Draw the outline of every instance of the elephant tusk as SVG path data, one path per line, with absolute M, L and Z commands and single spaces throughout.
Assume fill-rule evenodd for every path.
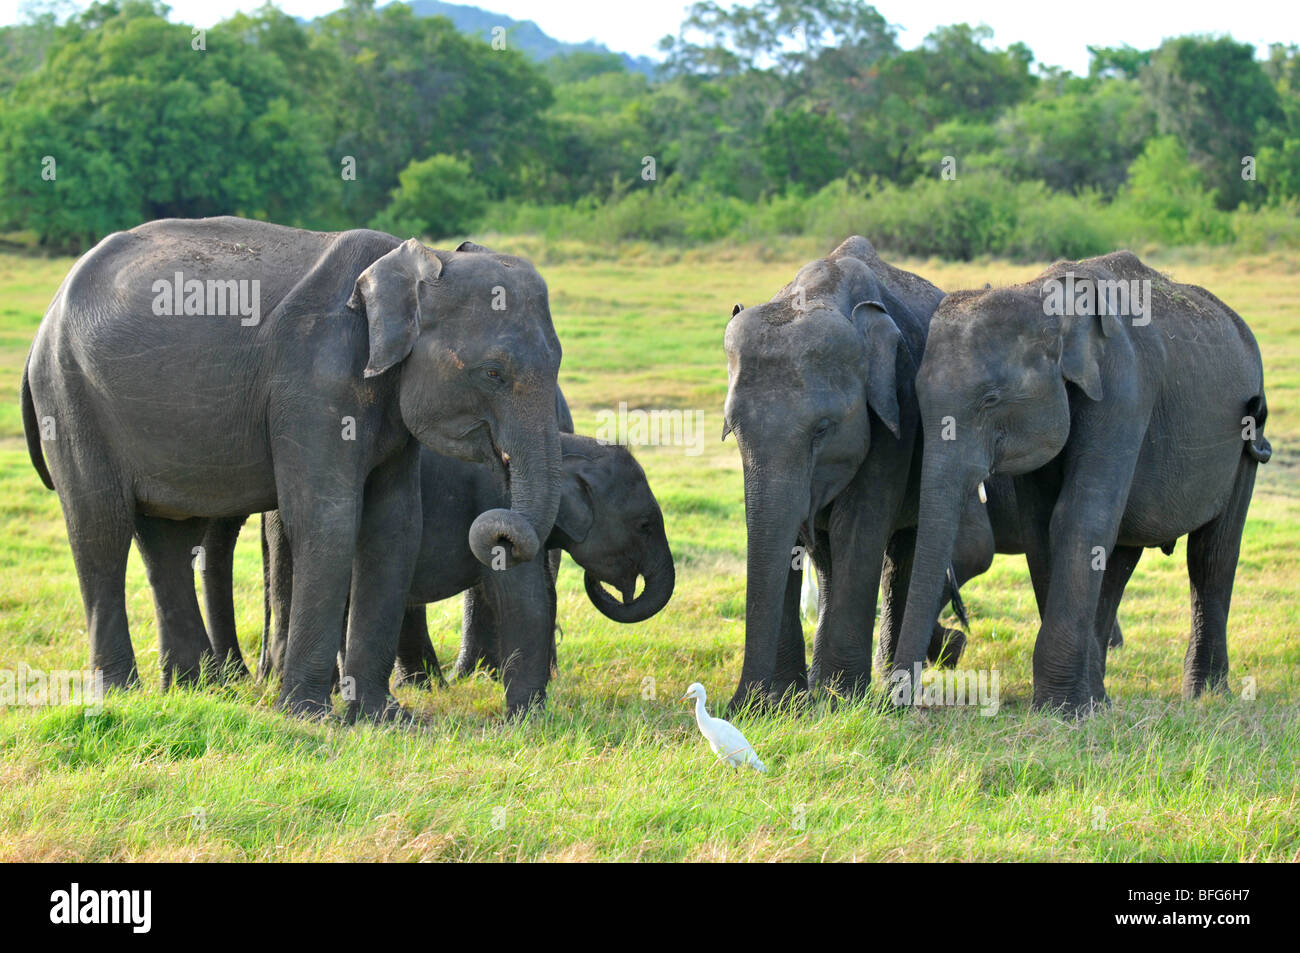
M 501 451 L 501 458 L 503 465 L 508 467 L 510 462 L 510 457 L 508 453 L 509 452 Z
M 982 480 L 978 485 L 978 490 L 977 490 L 979 499 L 982 504 L 987 504 L 987 495 L 985 485 Z

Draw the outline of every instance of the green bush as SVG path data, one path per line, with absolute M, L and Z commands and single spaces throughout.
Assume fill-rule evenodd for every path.
M 411 162 L 399 175 L 399 187 L 392 191 L 390 204 L 371 221 L 372 226 L 399 236 L 423 235 L 435 239 L 464 234 L 476 227 L 486 209 L 487 197 L 486 188 L 474 180 L 469 162 L 455 156 L 440 154 L 426 159 Z

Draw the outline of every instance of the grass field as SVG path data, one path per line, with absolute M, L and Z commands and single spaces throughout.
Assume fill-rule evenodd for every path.
M 617 626 L 590 607 L 571 561 L 560 573 L 560 670 L 545 714 L 519 724 L 502 721 L 500 685 L 480 676 L 431 695 L 403 690 L 402 702 L 431 719 L 420 729 L 305 723 L 279 715 L 261 684 L 160 692 L 152 600 L 135 553 L 128 576 L 128 606 L 144 690 L 110 695 L 103 714 L 88 718 L 75 708 L 11 708 L 0 713 L 0 860 L 689 859 L 1300 860 L 1300 450 L 1300 253 L 1234 258 L 1194 254 L 1148 258 L 1175 278 L 1204 285 L 1237 309 L 1254 328 L 1264 355 L 1274 460 L 1260 470 L 1237 579 L 1229 636 L 1233 696 L 1181 702 L 1178 683 L 1190 620 L 1183 542 L 1170 558 L 1148 550 L 1120 609 L 1127 642 L 1108 666 L 1113 709 L 1077 724 L 1028 711 L 1036 613 L 1022 557 L 1004 557 L 964 590 L 973 628 L 964 667 L 999 670 L 1002 705 L 994 718 L 968 708 L 881 714 L 863 705 L 819 706 L 803 716 L 755 717 L 742 725 L 771 774 L 735 773 L 715 763 L 680 697 L 689 681 L 705 683 L 715 703 L 729 698 L 743 660 L 745 543 L 742 477 L 734 441 L 718 442 L 727 375 L 720 341 L 731 304 L 769 298 L 811 254 L 733 249 L 664 254 L 647 247 L 597 261 L 502 238 L 494 245 L 534 256 L 550 285 L 555 322 L 566 352 L 561 377 L 580 432 L 593 433 L 599 410 L 618 406 L 702 410 L 707 424 L 702 455 L 661 446 L 636 449 L 663 507 L 678 567 L 677 593 L 663 613 L 635 627 Z M 57 498 L 43 487 L 27 460 L 16 397 L 21 366 L 41 315 L 70 262 L 0 255 L 0 391 L 14 397 L 0 405 L 0 668 L 74 669 L 88 660 L 82 608 Z M 252 524 L 236 565 L 238 623 L 246 656 L 256 655 L 261 626 L 260 567 Z M 913 261 L 900 263 L 950 289 L 1027 279 L 1041 266 Z M 429 608 L 430 630 L 441 659 L 452 660 L 459 636 L 459 599 Z

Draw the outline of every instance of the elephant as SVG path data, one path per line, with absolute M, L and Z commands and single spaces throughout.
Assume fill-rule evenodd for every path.
M 995 475 L 985 481 L 985 500 L 981 501 L 977 495 L 969 498 L 959 522 L 951 562 L 954 577 L 944 589 L 941 605 L 953 600 L 953 583 L 959 589 L 968 581 L 988 570 L 995 554 L 1019 555 L 1025 552 L 1013 482 L 1010 477 Z M 954 666 L 960 659 L 966 644 L 966 635 L 962 630 L 946 628 L 936 621 L 926 653 L 926 660 L 934 664 L 941 659 Z M 1117 618 L 1110 632 L 1108 642 L 1110 648 L 1123 646 L 1122 628 Z M 882 659 L 882 664 L 888 665 L 891 659 Z
M 423 523 L 416 566 L 401 627 L 396 666 L 397 684 L 442 683 L 441 668 L 429 638 L 424 606 L 478 586 L 482 598 L 465 606 L 462 647 L 454 669 L 459 677 L 470 674 L 481 665 L 499 672 L 505 685 L 508 716 L 544 704 L 546 685 L 554 662 L 555 580 L 545 553 L 505 571 L 482 566 L 467 546 L 467 531 L 478 513 L 496 508 L 508 495 L 493 468 L 424 451 L 420 463 Z M 560 507 L 545 549 L 566 550 L 585 571 L 585 589 L 596 608 L 614 621 L 630 624 L 650 618 L 668 603 L 675 585 L 675 571 L 661 513 L 643 470 L 627 448 L 565 433 L 561 437 L 563 475 Z M 284 619 L 292 617 L 291 559 L 281 520 L 273 512 L 263 517 L 267 551 L 267 597 L 277 624 L 264 638 L 260 672 L 278 671 L 283 663 Z M 604 590 L 602 583 L 614 585 L 623 595 L 621 603 Z M 216 566 L 216 575 L 230 578 L 229 562 Z M 213 631 L 214 646 L 234 636 Z M 638 576 L 645 579 L 643 592 L 635 594 Z
M 949 294 L 936 311 L 916 382 L 924 433 L 917 544 L 892 674 L 903 678 L 923 656 L 950 562 L 958 516 L 970 490 L 994 474 L 1012 478 L 1023 541 L 1041 621 L 1033 654 L 1033 705 L 1077 716 L 1107 702 L 1104 686 L 1106 650 L 1118 602 L 1144 547 L 1171 549 L 1179 536 L 1188 535 L 1187 563 L 1191 588 L 1192 630 L 1182 672 L 1184 696 L 1225 688 L 1228 668 L 1226 625 L 1240 543 L 1257 467 L 1272 455 L 1263 431 L 1267 413 L 1259 348 L 1243 319 L 1203 288 L 1173 282 L 1125 251 L 1076 262 L 1059 261 L 1027 284 Z
M 911 556 L 921 446 L 913 379 L 923 353 L 930 318 L 944 293 L 925 279 L 887 264 L 864 237 L 852 236 L 824 258 L 809 263 L 768 302 L 751 308 L 736 305 L 723 338 L 729 368 L 723 435 L 735 434 L 743 466 L 747 537 L 746 633 L 741 678 L 729 707 L 734 712 L 748 704 L 772 705 L 791 693 L 822 685 L 847 696 L 865 691 L 870 681 L 876 602 L 884 575 L 881 647 L 892 647 L 900 621 Z M 804 555 L 812 557 L 819 580 L 819 609 L 811 670 L 807 668 L 798 605 Z
M 486 564 L 503 549 L 508 565 L 531 562 L 550 533 L 560 502 L 561 454 L 553 400 L 562 350 L 552 324 L 545 283 L 528 262 L 467 242 L 449 252 L 375 231 L 315 232 L 229 217 L 196 220 L 163 219 L 108 236 L 77 262 L 59 289 L 37 332 L 21 381 L 21 404 L 29 454 L 44 484 L 59 493 L 86 611 L 92 663 L 111 688 L 139 682 L 125 607 L 124 574 L 132 534 L 140 546 L 158 613 L 164 685 L 195 679 L 213 654 L 194 598 L 189 542 L 203 521 L 279 509 L 294 558 L 292 605 L 278 706 L 294 714 L 317 716 L 328 712 L 331 675 L 347 631 L 346 671 L 355 686 L 347 717 L 392 718 L 401 714 L 387 691 L 421 529 L 419 447 L 492 466 L 508 484 L 510 507 L 481 512 L 470 528 L 470 549 Z

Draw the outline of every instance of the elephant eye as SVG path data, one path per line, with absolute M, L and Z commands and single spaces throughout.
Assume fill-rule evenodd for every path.
M 645 518 L 640 521 L 637 528 L 640 533 L 644 534 L 648 534 L 652 531 L 653 527 L 652 521 L 648 518 Z
M 987 410 L 997 405 L 1000 401 L 1000 396 L 996 393 L 990 393 L 985 395 L 979 404 L 979 409 L 983 410 Z
M 499 365 L 493 364 L 485 364 L 479 370 L 488 381 L 494 384 L 502 384 L 505 380 L 505 372 Z

